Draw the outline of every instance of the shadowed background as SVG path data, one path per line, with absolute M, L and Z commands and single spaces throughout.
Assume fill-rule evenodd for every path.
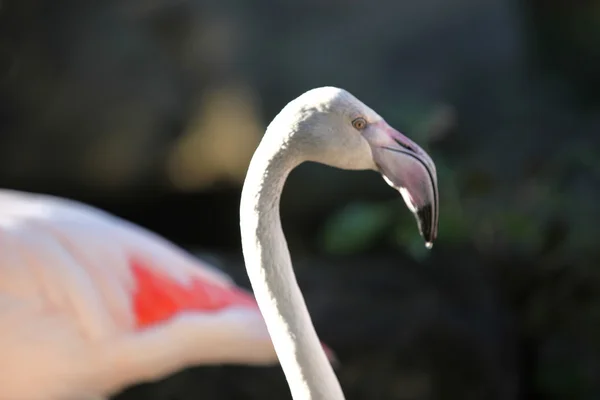
M 349 400 L 594 399 L 600 398 L 600 273 L 597 225 L 600 215 L 600 1 L 520 0 L 288 0 L 5 0 L 0 3 L 0 187 L 51 193 L 88 202 L 152 229 L 223 268 L 240 284 L 248 287 L 239 242 L 238 203 L 246 167 L 266 125 L 286 103 L 310 88 L 332 84 L 349 90 L 428 151 L 437 164 L 441 198 L 440 235 L 432 251 L 425 250 L 414 220 L 398 195 L 372 172 L 349 172 L 307 163 L 292 173 L 282 199 L 283 223 L 299 278 L 319 335 L 337 352 L 342 365 L 336 370 Z M 135 387 L 118 396 L 118 400 L 290 399 L 280 368 L 215 367 L 189 369 L 161 382 Z

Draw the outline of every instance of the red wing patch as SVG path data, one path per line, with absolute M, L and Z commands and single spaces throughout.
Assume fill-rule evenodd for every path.
M 137 290 L 134 296 L 134 310 L 137 320 L 137 326 L 141 328 L 167 320 L 182 311 L 188 311 L 215 312 L 231 306 L 243 306 L 257 308 L 256 302 L 250 294 L 239 288 L 233 287 L 226 288 L 196 277 L 187 285 L 183 285 L 168 276 L 150 268 L 147 264 L 138 259 L 131 259 L 130 265 L 137 283 Z

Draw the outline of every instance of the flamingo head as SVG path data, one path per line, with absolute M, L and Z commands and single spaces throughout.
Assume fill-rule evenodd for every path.
M 439 206 L 437 176 L 435 165 L 431 158 L 420 146 L 392 127 L 378 114 L 347 91 L 332 87 L 321 87 L 307 92 L 290 102 L 273 121 L 268 130 L 280 132 L 285 126 L 289 132 L 278 146 L 285 146 L 291 151 L 295 151 L 302 161 L 313 161 L 344 169 L 357 170 L 374 170 L 379 172 L 390 186 L 398 190 L 410 211 L 415 215 L 421 235 L 429 249 L 437 237 Z

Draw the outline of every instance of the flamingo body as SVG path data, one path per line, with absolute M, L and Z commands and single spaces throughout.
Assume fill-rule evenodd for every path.
M 197 259 L 168 241 L 143 228 L 97 209 L 77 202 L 50 196 L 2 190 L 0 194 L 0 353 L 5 361 L 0 369 L 0 400 L 77 400 L 107 397 L 130 385 L 163 377 L 187 366 L 207 364 L 236 364 L 267 365 L 276 363 L 277 359 L 261 315 L 252 295 L 236 285 L 227 275 Z

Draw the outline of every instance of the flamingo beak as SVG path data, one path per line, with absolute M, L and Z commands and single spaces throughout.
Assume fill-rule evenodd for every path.
M 410 211 L 414 214 L 417 221 L 420 233 L 424 240 L 427 248 L 431 248 L 437 236 L 438 227 L 439 203 L 437 177 L 435 165 L 429 155 L 415 143 L 382 120 L 371 125 L 362 133 L 370 145 L 374 162 L 386 182 L 392 187 L 399 191 Z

